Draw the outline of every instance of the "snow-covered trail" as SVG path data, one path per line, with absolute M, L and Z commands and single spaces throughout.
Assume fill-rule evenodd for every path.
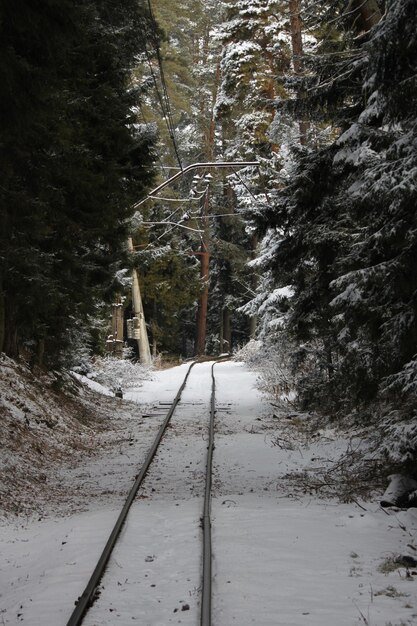
M 364 623 L 360 612 L 367 616 L 372 613 L 370 624 L 386 624 L 388 619 L 382 598 L 372 602 L 372 560 L 376 568 L 378 555 L 387 553 L 388 544 L 385 525 L 379 523 L 378 517 L 364 512 L 356 506 L 317 502 L 309 498 L 301 501 L 286 497 L 280 464 L 289 465 L 289 456 L 303 455 L 301 451 L 292 454 L 268 444 L 268 432 L 263 429 L 258 395 L 254 392 L 252 375 L 240 365 L 231 363 L 224 366 L 222 374 L 219 378 L 217 398 L 220 404 L 230 403 L 230 410 L 218 420 L 215 457 L 217 484 L 213 505 L 215 558 L 215 624 L 223 625 L 235 623 L 244 626 L 259 624 L 266 626 L 320 626 L 327 625 L 350 626 Z M 237 378 L 240 382 L 238 397 L 232 381 Z M 379 613 L 382 621 L 374 621 Z
M 267 417 L 269 408 L 261 399 L 255 388 L 254 376 L 241 363 L 227 363 L 222 366 L 217 385 L 217 403 L 230 409 L 218 416 L 216 429 L 215 474 L 216 488 L 213 495 L 213 541 L 215 552 L 214 624 L 220 626 L 231 624 L 273 626 L 352 626 L 362 624 L 381 626 L 417 623 L 416 582 L 397 570 L 389 575 L 377 571 L 381 561 L 395 552 L 405 554 L 407 542 L 413 544 L 417 538 L 417 512 L 409 511 L 390 517 L 376 505 L 366 505 L 366 512 L 357 506 L 321 501 L 308 497 L 302 499 L 288 497 L 285 475 L 288 470 L 301 469 L 315 459 L 318 450 L 279 449 L 272 444 L 273 432 Z
M 379 566 L 395 554 L 409 553 L 408 545 L 417 548 L 417 513 L 412 510 L 387 514 L 374 503 L 364 503 L 366 507 L 291 495 L 286 476 L 289 471 L 300 472 L 335 452 L 336 443 L 319 443 L 279 447 L 273 444 L 279 427 L 267 403 L 256 389 L 256 375 L 240 363 L 227 362 L 215 365 L 217 402 L 212 509 L 214 563 L 213 626 L 309 626 L 404 625 L 417 623 L 416 579 L 399 566 L 379 571 Z M 102 582 L 104 590 L 84 622 L 90 626 L 140 624 L 146 626 L 199 623 L 201 553 L 199 521 L 202 507 L 210 385 L 208 363 L 196 366 L 162 448 L 156 457 L 126 525 L 111 566 Z M 64 626 L 72 611 L 74 601 L 84 587 L 118 513 L 114 500 L 107 506 L 99 499 L 91 501 L 90 511 L 56 519 L 2 526 L 0 537 L 0 624 L 28 623 L 32 626 Z M 173 400 L 187 368 L 183 366 L 159 372 L 130 394 L 130 398 L 145 406 Z M 139 457 L 144 451 L 161 418 L 151 417 L 131 424 L 132 436 L 138 440 Z M 120 450 L 118 476 L 126 470 L 126 484 L 133 478 L 132 455 L 137 449 Z M 103 481 L 109 479 L 103 458 Z M 96 462 L 93 476 L 98 480 Z

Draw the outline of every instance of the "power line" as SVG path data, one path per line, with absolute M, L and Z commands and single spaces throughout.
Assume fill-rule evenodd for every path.
M 165 99 L 166 107 L 168 118 L 170 125 L 170 134 L 176 156 L 181 169 L 182 170 L 183 168 L 175 135 L 174 125 L 173 120 L 171 107 L 168 92 L 167 86 L 162 63 L 162 59 L 160 53 L 159 45 L 157 45 L 156 49 L 159 68 L 162 86 Z
M 152 65 L 151 56 L 145 43 L 145 52 L 151 75 L 155 88 L 158 100 L 161 108 L 162 114 L 166 123 L 169 135 L 173 140 L 173 128 L 170 116 L 166 107 L 166 101 L 160 91 L 158 84 L 157 78 Z M 180 168 L 182 171 L 182 166 L 180 162 Z M 174 143 L 174 150 L 176 147 Z
M 259 200 L 252 192 L 249 187 L 239 175 L 237 172 L 233 172 L 233 174 L 228 177 L 230 181 L 231 176 L 235 176 L 240 182 L 247 191 L 254 201 L 259 205 L 264 207 L 268 207 L 269 198 L 266 192 L 264 192 L 266 196 L 268 202 L 266 203 L 263 201 Z
M 148 0 L 149 13 L 155 27 L 153 41 L 154 46 L 159 69 L 160 78 L 162 87 L 162 97 L 158 89 L 155 75 L 151 66 L 149 54 L 146 48 L 146 53 L 151 70 L 151 73 L 157 90 L 159 99 L 167 125 L 168 130 L 174 149 L 175 154 L 181 170 L 184 169 L 183 168 L 175 135 L 175 131 L 171 107 L 163 66 L 158 37 L 156 36 L 157 24 L 153 11 L 151 3 L 151 0 Z M 164 99 L 164 106 L 162 103 Z

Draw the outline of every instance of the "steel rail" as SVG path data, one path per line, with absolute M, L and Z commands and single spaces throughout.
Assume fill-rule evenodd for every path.
M 122 509 L 87 585 L 84 591 L 78 599 L 76 606 L 70 618 L 67 623 L 67 626 L 80 626 L 87 611 L 94 599 L 98 585 L 104 573 L 105 569 L 131 507 L 139 488 L 143 481 L 177 405 L 179 402 L 191 371 L 196 362 L 193 362 L 189 368 L 182 384 L 164 420 L 152 445 L 129 493 Z
M 212 552 L 211 529 L 211 497 L 212 475 L 212 467 L 214 444 L 214 431 L 215 403 L 215 390 L 214 363 L 211 368 L 212 386 L 210 405 L 210 412 L 209 435 L 206 470 L 206 479 L 204 503 L 202 522 L 203 534 L 203 563 L 202 586 L 201 609 L 201 615 L 200 626 L 211 626 L 211 610 L 212 588 Z

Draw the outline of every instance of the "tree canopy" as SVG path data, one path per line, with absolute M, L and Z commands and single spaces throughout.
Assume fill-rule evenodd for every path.
M 363 20 L 354 37 L 340 36 L 347 43 L 335 53 L 324 51 L 326 72 L 322 73 L 323 57 L 310 60 L 310 69 L 302 79 L 305 96 L 289 104 L 293 111 L 310 111 L 311 119 L 327 119 L 338 132 L 333 140 L 296 150 L 288 177 L 274 204 L 258 221 L 260 232 L 264 232 L 268 242 L 258 263 L 269 275 L 268 291 L 292 285 L 294 292 L 286 319 L 286 330 L 302 347 L 303 359 L 314 353 L 315 368 L 300 382 L 300 393 L 306 406 L 348 410 L 374 401 L 389 388 L 391 403 L 395 393 L 415 393 L 416 286 L 412 267 L 416 244 L 415 202 L 416 198 L 416 120 L 413 106 L 416 96 L 415 62 L 416 18 L 413 1 L 398 0 L 388 3 L 384 17 L 369 28 Z

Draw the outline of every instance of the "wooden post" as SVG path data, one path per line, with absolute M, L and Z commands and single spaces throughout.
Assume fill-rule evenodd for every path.
M 118 296 L 116 300 L 112 306 L 112 334 L 113 342 L 111 346 L 109 345 L 113 354 L 118 357 L 123 357 L 124 334 L 123 330 L 124 316 L 124 308 L 120 296 Z

